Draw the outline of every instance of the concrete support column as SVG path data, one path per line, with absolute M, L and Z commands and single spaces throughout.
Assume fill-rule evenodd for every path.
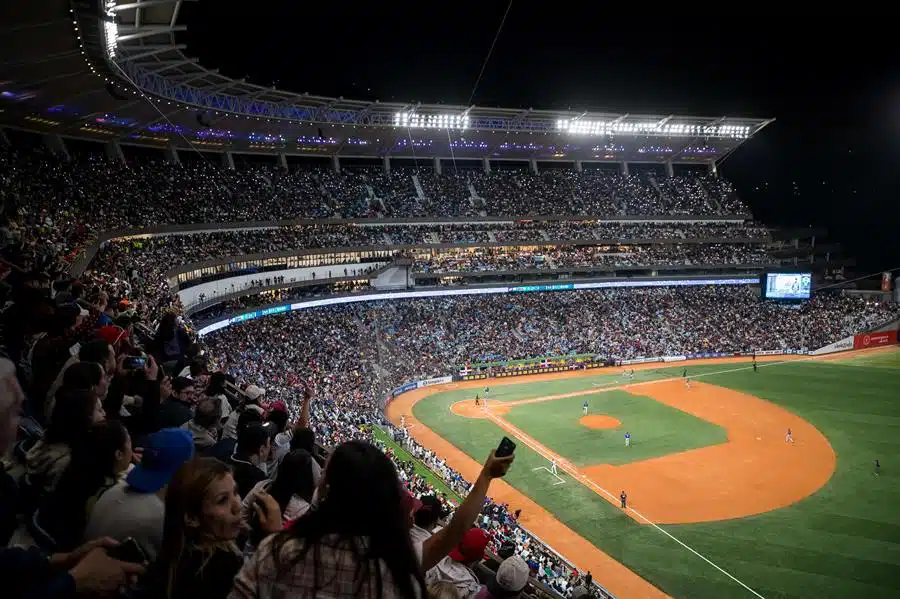
M 332 164 L 334 171 L 335 172 L 339 174 L 341 171 L 339 156 L 335 154 L 335 155 L 332 156 Z
M 435 156 L 433 159 L 433 168 L 435 172 L 437 175 L 441 175 L 442 173 L 441 159 L 439 157 Z
M 7 136 L 6 137 L 5 129 L 1 127 L 0 128 L 0 146 L 4 146 L 7 147 L 11 145 Z
M 489 158 L 485 157 L 484 159 L 483 157 L 483 169 L 486 174 L 490 174 L 491 173 L 491 169 L 490 162 Z
M 390 174 L 391 168 L 390 161 L 390 157 L 388 156 L 384 156 L 383 161 L 383 165 L 384 171 L 386 174 Z
M 223 168 L 230 170 L 235 170 L 235 166 L 232 152 L 228 151 L 222 152 L 222 160 L 221 158 Z
M 709 174 L 716 179 L 718 175 L 717 169 L 717 166 L 715 161 L 710 161 L 708 165 Z
M 71 159 L 63 140 L 59 135 L 53 134 L 44 134 L 42 137 L 46 148 L 56 155 L 63 156 L 67 162 Z
M 667 176 L 671 178 L 672 177 L 674 176 L 674 166 L 671 160 L 667 161 L 666 161 L 665 165 L 666 171 Z
M 111 140 L 105 144 L 105 152 L 108 159 L 112 162 L 118 162 L 122 164 L 126 162 L 124 154 L 118 141 L 114 140 Z
M 167 161 L 173 164 L 181 164 L 177 149 L 174 145 L 171 144 L 166 147 L 166 157 Z
M 529 162 L 530 170 L 531 170 L 533 174 L 538 174 L 538 170 L 537 163 L 535 159 L 530 159 Z
M 629 169 L 628 164 L 627 162 L 624 162 L 620 163 L 620 173 L 626 176 L 629 175 Z
M 285 153 L 279 153 L 278 156 L 278 160 L 279 166 L 285 170 L 288 170 L 288 166 Z
M 583 172 L 583 164 L 581 160 L 575 162 L 575 168 L 576 172 L 581 173 Z

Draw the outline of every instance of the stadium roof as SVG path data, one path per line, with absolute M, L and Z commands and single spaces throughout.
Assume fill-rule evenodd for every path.
M 215 151 L 255 151 L 318 156 L 419 158 L 427 156 L 466 159 L 705 163 L 718 161 L 770 123 L 771 119 L 606 113 L 370 102 L 286 92 L 227 77 L 185 55 L 181 9 L 186 0 L 34 0 L 24 3 L 5 3 L 0 12 L 8 26 L 0 42 L 5 60 L 0 65 L 0 124 L 99 140 Z

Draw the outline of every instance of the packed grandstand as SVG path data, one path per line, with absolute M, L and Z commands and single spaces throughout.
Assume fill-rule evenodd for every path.
M 7 303 L 3 321 L 4 354 L 17 365 L 33 421 L 55 435 L 59 407 L 42 400 L 90 392 L 100 395 L 107 422 L 124 423 L 137 443 L 151 444 L 165 425 L 189 430 L 198 454 L 226 443 L 236 455 L 249 454 L 240 432 L 261 420 L 274 423 L 287 450 L 294 421 L 309 429 L 319 455 L 356 439 L 376 443 L 394 460 L 403 483 L 417 498 L 437 496 L 442 516 L 453 512 L 456 500 L 433 489 L 427 479 L 372 434 L 378 427 L 433 471 L 454 494 L 464 498 L 473 485 L 385 419 L 382 409 L 394 391 L 414 381 L 471 373 L 492 374 L 512 360 L 544 359 L 573 369 L 616 364 L 657 356 L 807 351 L 896 318 L 897 306 L 836 293 L 821 293 L 800 306 L 763 301 L 753 286 L 707 284 L 624 287 L 526 293 L 492 293 L 397 299 L 390 296 L 296 310 L 225 326 L 198 339 L 191 316 L 185 314 L 171 268 L 315 249 L 327 266 L 337 250 L 398 249 L 388 260 L 409 260 L 414 271 L 524 270 L 586 264 L 611 266 L 693 264 L 704 266 L 767 265 L 769 230 L 753 221 L 731 192 L 716 199 L 742 218 L 727 223 L 677 218 L 682 208 L 710 214 L 712 201 L 699 202 L 688 192 L 708 183 L 672 181 L 650 200 L 616 206 L 615 197 L 640 197 L 631 179 L 604 178 L 605 190 L 582 202 L 572 190 L 592 179 L 554 175 L 549 182 L 525 172 L 509 177 L 527 182 L 507 206 L 537 206 L 549 214 L 579 216 L 596 211 L 592 219 L 492 222 L 395 223 L 362 219 L 336 224 L 328 222 L 133 236 L 128 228 L 293 216 L 309 204 L 302 199 L 313 189 L 334 212 L 306 212 L 305 217 L 344 215 L 359 174 L 323 175 L 324 171 L 287 175 L 276 184 L 259 170 L 236 174 L 225 169 L 184 169 L 160 163 L 119 167 L 89 156 L 67 162 L 40 150 L 7 149 L 1 154 Z M 531 569 L 536 593 L 577 595 L 587 576 L 516 523 L 515 507 L 484 501 L 471 521 L 489 532 L 488 551 L 503 558 L 517 553 Z M 336 276 L 306 286 L 287 281 L 277 271 L 256 273 L 245 296 L 220 300 L 193 315 L 208 322 L 286 302 L 371 293 L 375 269 L 353 274 L 358 281 L 342 285 L 343 264 L 335 263 Z M 77 462 L 69 442 L 31 439 L 19 451 L 24 479 L 44 481 L 32 504 L 36 519 Z M 80 539 L 85 535 L 46 518 L 15 532 L 47 550 L 66 548 L 55 536 Z M 73 260 L 110 229 L 120 231 L 103 242 L 80 277 L 68 274 Z M 127 355 L 154 356 L 140 382 L 122 363 Z M 90 375 L 74 375 L 82 362 L 100 362 L 102 393 Z M 628 210 L 628 205 L 652 213 L 653 219 L 602 220 Z M 442 195 L 440 217 L 467 216 Z M 453 193 L 453 178 L 430 188 L 441 194 Z M 305 388 L 316 390 L 307 415 L 302 409 Z M 527 204 L 532 189 L 548 189 L 540 203 Z M 422 215 L 422 203 L 406 203 L 409 217 Z M 481 195 L 496 198 L 486 180 L 480 178 Z M 602 581 L 589 580 L 592 594 L 603 594 Z M 151 184 L 162 176 L 173 186 L 167 191 Z M 566 197 L 553 205 L 553 192 Z M 215 276 L 233 276 L 226 267 Z
M 825 290 L 800 303 L 761 300 L 757 277 L 768 269 L 814 270 L 822 259 L 814 245 L 791 237 L 786 252 L 775 231 L 756 221 L 731 184 L 716 173 L 716 162 L 768 123 L 752 119 L 705 119 L 365 103 L 253 89 L 251 102 L 225 76 L 214 80 L 157 30 L 176 23 L 180 0 L 106 5 L 110 12 L 99 20 L 92 2 L 70 4 L 78 50 L 59 58 L 78 75 L 46 76 L 22 93 L 7 69 L 44 61 L 42 54 L 0 64 L 0 164 L 3 311 L 0 317 L 0 453 L 12 447 L 0 473 L 0 569 L 12 597 L 70 597 L 77 593 L 155 598 L 306 596 L 478 599 L 613 597 L 603 582 L 522 526 L 520 508 L 490 500 L 490 482 L 516 467 L 511 458 L 489 457 L 476 480 L 468 480 L 384 415 L 388 401 L 424 381 L 607 367 L 669 358 L 809 352 L 897 318 L 898 306 L 875 298 Z M 20 51 L 32 52 L 57 26 L 30 5 L 36 24 Z M 99 94 L 115 106 L 78 114 L 71 104 Z M 95 545 L 104 537 L 128 542 L 111 558 Z M 172 66 L 184 85 L 169 86 L 160 74 Z M 15 440 L 4 432 L 23 415 Z M 117 40 L 116 23 L 132 32 Z M 335 574 L 323 583 L 316 569 Z M 161 113 L 160 99 L 176 107 Z

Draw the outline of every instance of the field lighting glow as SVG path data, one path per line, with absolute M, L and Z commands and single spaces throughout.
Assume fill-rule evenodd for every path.
M 730 138 L 744 139 L 750 137 L 751 127 L 740 125 L 706 125 L 700 124 L 666 123 L 659 121 L 628 122 L 579 119 L 557 119 L 557 130 L 567 133 L 578 135 L 658 135 L 674 137 L 697 137 Z
M 469 127 L 469 117 L 464 114 L 421 114 L 413 112 L 397 112 L 394 115 L 393 125 L 403 127 L 421 129 L 447 129 L 464 130 Z

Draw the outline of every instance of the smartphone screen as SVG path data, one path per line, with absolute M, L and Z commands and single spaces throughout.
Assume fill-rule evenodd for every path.
M 134 370 L 137 369 L 144 368 L 146 364 L 146 359 L 142 357 L 133 356 L 135 357 L 128 357 L 124 360 L 123 365 L 126 369 L 130 369 Z
M 122 542 L 117 546 L 109 549 L 107 552 L 109 556 L 117 560 L 131 563 L 142 564 L 148 561 L 146 555 L 134 538 L 129 537 Z
M 495 457 L 506 457 L 512 455 L 516 448 L 516 444 L 511 440 L 507 437 L 503 437 L 495 453 Z

